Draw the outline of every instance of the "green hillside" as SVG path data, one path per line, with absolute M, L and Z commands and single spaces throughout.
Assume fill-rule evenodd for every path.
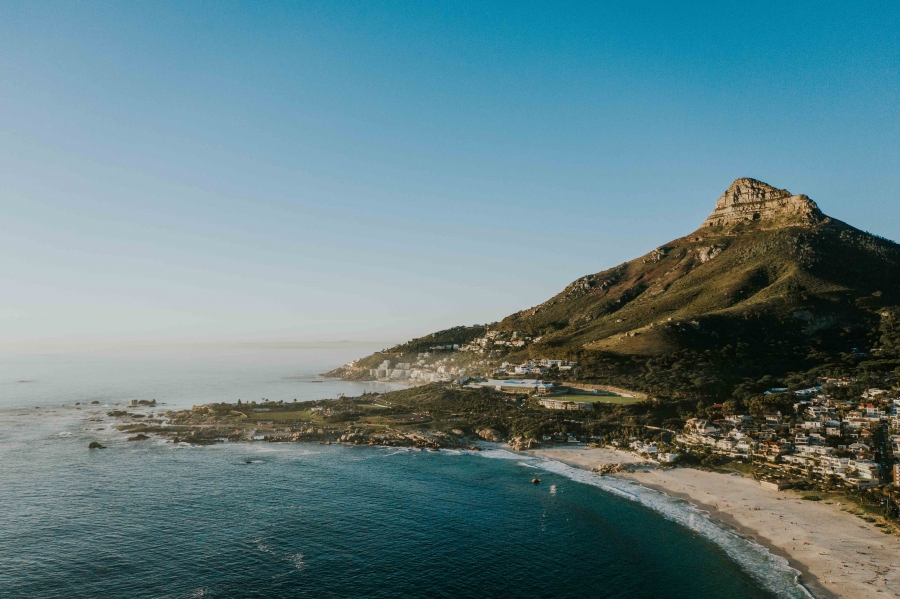
M 579 278 L 545 303 L 510 315 L 487 329 L 534 339 L 523 348 L 513 348 L 494 358 L 513 362 L 530 358 L 565 358 L 579 361 L 578 380 L 610 380 L 662 394 L 728 394 L 734 386 L 763 377 L 815 369 L 842 369 L 879 358 L 882 369 L 893 369 L 896 355 L 893 328 L 900 303 L 900 245 L 825 216 L 811 200 L 751 179 L 739 179 L 719 199 L 714 211 L 698 231 L 660 246 L 649 254 L 607 270 Z M 468 343 L 483 332 L 469 327 L 438 333 L 444 343 Z M 426 347 L 429 336 L 405 346 Z

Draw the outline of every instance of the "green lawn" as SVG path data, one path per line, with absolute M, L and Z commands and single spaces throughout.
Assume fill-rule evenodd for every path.
M 561 396 L 557 396 L 550 398 L 565 401 L 600 403 L 606 403 L 618 405 L 629 405 L 638 403 L 645 400 L 637 398 L 620 396 L 598 395 L 588 395 L 569 394 Z
M 252 412 L 248 417 L 252 421 L 269 420 L 277 422 L 293 421 L 322 422 L 322 417 L 320 413 L 307 410 L 296 410 L 292 411 Z

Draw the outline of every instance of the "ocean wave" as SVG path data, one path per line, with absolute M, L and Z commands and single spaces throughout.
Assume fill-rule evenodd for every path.
M 260 446 L 255 445 L 257 444 L 251 444 L 250 451 L 257 453 L 280 453 L 285 451 L 285 450 L 266 447 Z
M 413 451 L 419 451 L 412 448 L 402 447 L 380 446 L 376 448 L 382 450 L 382 451 L 375 454 L 376 457 L 390 457 L 392 456 L 410 453 Z
M 300 553 L 296 553 L 298 554 L 286 555 L 285 560 L 292 564 L 294 568 L 298 570 L 303 569 L 305 565 L 304 560 L 304 554 Z
M 799 572 L 791 567 L 786 559 L 773 554 L 765 547 L 739 534 L 725 525 L 714 520 L 706 513 L 685 501 L 645 487 L 638 483 L 614 477 L 602 476 L 552 460 L 541 460 L 534 463 L 537 467 L 581 483 L 590 485 L 618 496 L 636 502 L 655 511 L 664 517 L 698 534 L 718 546 L 733 561 L 752 576 L 763 588 L 784 599 L 812 599 L 813 595 L 799 582 Z
M 488 449 L 477 453 L 482 457 L 494 459 L 522 460 L 523 456 L 520 454 L 501 449 Z
M 592 486 L 622 498 L 639 503 L 668 519 L 698 534 L 722 549 L 729 558 L 750 575 L 766 590 L 783 599 L 814 599 L 813 595 L 799 582 L 799 572 L 790 566 L 786 559 L 773 554 L 765 547 L 739 534 L 727 526 L 712 519 L 707 512 L 702 511 L 688 502 L 645 487 L 636 482 L 614 477 L 598 475 L 554 460 L 536 457 L 523 462 L 523 455 L 501 449 L 480 452 L 480 456 L 492 459 L 519 460 L 519 465 L 537 468 L 563 476 L 577 482 Z
M 318 455 L 322 453 L 321 451 L 304 450 L 300 450 L 291 452 L 289 457 L 285 459 L 292 460 L 299 460 L 307 456 L 314 455 Z

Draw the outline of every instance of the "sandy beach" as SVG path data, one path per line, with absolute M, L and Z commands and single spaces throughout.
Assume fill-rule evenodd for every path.
M 796 492 L 767 490 L 752 479 L 682 468 L 664 470 L 650 467 L 630 474 L 614 475 L 633 480 L 645 486 L 688 501 L 709 513 L 713 517 L 785 558 L 802 574 L 802 582 L 820 599 L 832 598 L 900 597 L 900 540 L 896 535 L 885 534 L 871 524 L 842 510 L 839 503 L 804 501 Z M 588 469 L 604 463 L 644 463 L 640 458 L 613 449 L 580 448 L 537 449 L 531 453 Z

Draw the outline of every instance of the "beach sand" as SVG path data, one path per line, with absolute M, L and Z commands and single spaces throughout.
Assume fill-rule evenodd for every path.
M 634 473 L 614 475 L 636 481 L 645 486 L 688 501 L 739 532 L 787 559 L 801 574 L 801 581 L 820 599 L 834 597 L 843 598 L 900 597 L 900 540 L 897 536 L 883 533 L 879 529 L 857 517 L 841 510 L 841 504 L 801 500 L 799 494 L 791 491 L 772 491 L 762 487 L 753 479 L 685 468 L 661 469 L 652 466 Z M 535 450 L 528 452 L 587 469 L 606 463 L 644 463 L 641 459 L 622 451 L 578 447 Z

